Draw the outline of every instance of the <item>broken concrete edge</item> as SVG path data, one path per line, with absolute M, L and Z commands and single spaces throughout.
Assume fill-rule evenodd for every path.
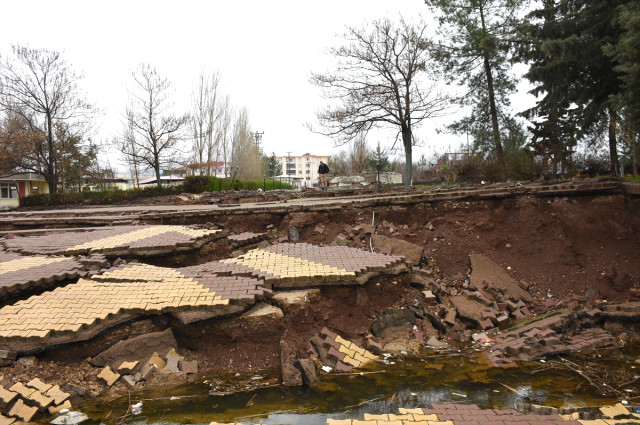
M 0 350 L 13 351 L 20 355 L 36 354 L 42 351 L 56 348 L 76 342 L 86 341 L 105 333 L 109 332 L 115 328 L 159 314 L 149 314 L 129 312 L 123 312 L 103 320 L 96 320 L 96 324 L 89 327 L 83 326 L 80 331 L 63 335 L 50 335 L 44 339 L 40 338 L 7 338 L 0 342 Z M 221 313 L 209 310 L 205 307 L 190 307 L 186 310 L 171 307 L 167 308 L 161 314 L 169 314 L 178 320 L 182 325 L 191 325 L 215 319 L 222 320 L 240 316 L 252 309 L 255 304 L 245 303 L 232 304 L 235 311 L 225 311 Z M 384 274 L 374 271 L 366 272 L 349 281 L 337 281 L 335 285 L 295 286 L 290 288 L 286 286 L 280 286 L 275 290 L 300 289 L 322 289 L 323 287 L 334 286 L 346 287 L 353 286 L 361 286 L 369 282 L 373 277 L 380 278 L 391 277 L 406 273 L 409 269 L 406 263 L 400 261 Z M 187 315 L 204 313 L 207 317 L 190 319 Z M 264 289 L 270 291 L 269 287 Z
M 590 307 L 586 307 L 582 310 L 575 311 L 568 309 L 544 317 L 534 321 L 525 323 L 501 334 L 496 334 L 494 344 L 486 344 L 491 347 L 485 353 L 487 360 L 496 367 L 514 367 L 516 361 L 531 361 L 541 359 L 550 356 L 559 355 L 591 349 L 607 347 L 613 347 L 620 345 L 613 335 L 601 328 L 593 328 L 593 326 L 602 323 L 603 317 Z M 636 305 L 636 319 L 640 318 L 640 304 Z M 575 332 L 569 335 L 565 334 L 567 330 L 575 327 Z
M 169 315 L 176 319 L 181 325 L 191 325 L 205 322 L 209 320 L 220 320 L 234 318 L 239 316 L 253 308 L 254 304 L 234 304 L 241 310 L 217 314 L 203 307 L 194 306 L 184 311 L 178 311 L 171 306 L 161 313 L 148 314 L 127 312 L 117 314 L 110 320 L 95 320 L 98 324 L 88 328 L 84 326 L 77 332 L 59 336 L 55 335 L 44 338 L 6 338 L 0 339 L 0 350 L 8 350 L 16 352 L 18 357 L 38 354 L 44 351 L 53 350 L 73 343 L 87 341 L 132 323 L 150 318 L 154 316 Z M 182 320 L 181 313 L 199 313 L 212 313 L 216 315 L 193 321 Z

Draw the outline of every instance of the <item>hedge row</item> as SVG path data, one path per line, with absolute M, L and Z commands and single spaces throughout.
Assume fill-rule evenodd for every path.
M 247 181 L 227 178 L 223 179 L 211 176 L 188 176 L 185 180 L 182 186 L 184 192 L 193 193 L 212 192 L 228 190 L 256 190 L 260 189 L 264 190 L 293 189 L 292 185 L 280 181 L 276 179 L 251 180 Z M 233 182 L 233 189 L 231 186 Z
M 154 185 L 139 189 L 135 188 L 124 190 L 92 191 L 68 193 L 44 194 L 33 195 L 20 198 L 20 207 L 26 207 L 90 205 L 116 204 L 141 198 L 172 195 L 183 193 L 196 193 L 222 191 L 231 189 L 232 179 L 222 179 L 210 176 L 191 176 L 186 178 L 182 185 L 158 187 Z M 233 190 L 257 190 L 292 189 L 291 185 L 275 180 L 275 187 L 273 181 L 269 179 L 265 181 L 261 180 L 247 181 L 233 180 Z

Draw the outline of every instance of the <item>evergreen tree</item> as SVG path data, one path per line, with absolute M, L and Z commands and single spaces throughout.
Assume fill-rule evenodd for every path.
M 389 161 L 388 156 L 386 152 L 382 150 L 380 144 L 378 143 L 376 150 L 371 153 L 369 161 L 369 168 L 377 173 L 377 184 L 379 188 L 380 184 L 380 173 L 391 170 L 391 165 Z
M 438 57 L 442 63 L 445 77 L 467 87 L 467 92 L 456 100 L 462 105 L 471 107 L 471 112 L 469 116 L 453 124 L 449 128 L 456 134 L 468 134 L 473 136 L 475 145 L 489 145 L 500 163 L 503 163 L 503 149 L 501 128 L 505 127 L 505 119 L 508 118 L 507 109 L 510 105 L 509 96 L 515 89 L 515 81 L 510 72 L 510 40 L 511 34 L 516 25 L 516 14 L 521 2 L 516 0 L 424 0 L 439 17 L 440 31 L 444 39 L 437 47 Z
M 272 177 L 280 175 L 282 172 L 282 167 L 278 162 L 276 156 L 274 152 L 272 152 L 272 155 L 268 157 L 266 156 L 263 157 L 263 170 L 264 170 L 263 174 L 267 177 Z
M 565 151 L 575 141 L 572 136 L 581 137 L 592 132 L 606 122 L 608 127 L 611 173 L 616 175 L 618 163 L 616 141 L 616 124 L 619 109 L 613 100 L 620 91 L 621 85 L 614 61 L 604 53 L 604 47 L 617 41 L 620 31 L 612 24 L 616 8 L 629 0 L 543 0 L 538 8 L 530 13 L 526 23 L 521 26 L 522 43 L 519 52 L 519 57 L 531 63 L 530 68 L 525 77 L 536 86 L 531 92 L 537 96 L 542 96 L 535 107 L 526 112 L 529 118 L 544 117 L 534 132 L 540 140 L 546 140 L 561 145 L 551 148 L 558 152 Z

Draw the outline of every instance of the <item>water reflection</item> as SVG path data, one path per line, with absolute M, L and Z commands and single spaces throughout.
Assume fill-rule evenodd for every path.
M 247 424 L 325 424 L 327 418 L 362 418 L 364 413 L 396 413 L 398 408 L 427 407 L 433 403 L 472 403 L 484 408 L 513 408 L 519 401 L 558 407 L 574 407 L 613 404 L 618 398 L 600 393 L 579 374 L 554 362 L 530 362 L 511 369 L 499 369 L 488 366 L 481 352 L 454 352 L 444 353 L 429 352 L 420 357 L 396 358 L 386 362 L 379 362 L 361 373 L 345 375 L 324 375 L 317 388 L 291 388 L 277 387 L 223 396 L 210 394 L 210 381 L 204 378 L 195 383 L 174 388 L 131 393 L 131 403 L 143 400 L 143 417 L 125 416 L 129 403 L 128 396 L 107 402 L 95 401 L 81 408 L 97 422 L 137 424 L 161 424 L 168 423 L 195 424 L 216 422 L 241 422 Z M 602 368 L 603 374 L 633 376 L 639 348 L 638 343 L 622 349 L 607 350 L 599 353 L 571 357 L 576 363 L 585 362 L 596 368 Z M 626 386 L 627 395 L 638 393 L 638 387 Z M 112 413 L 105 419 L 106 412 Z

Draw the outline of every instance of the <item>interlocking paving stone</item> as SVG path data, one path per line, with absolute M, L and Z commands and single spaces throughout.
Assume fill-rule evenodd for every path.
M 195 229 L 183 226 L 168 225 L 164 226 L 152 225 L 154 226 L 116 226 L 106 229 L 87 232 L 71 232 L 39 236 L 8 239 L 1 242 L 7 250 L 27 254 L 71 255 L 94 253 L 104 253 L 110 255 L 144 255 L 166 253 L 191 247 L 197 247 L 199 242 L 216 236 L 221 231 L 216 229 Z
M 397 256 L 390 256 L 363 251 L 353 248 L 337 246 L 321 247 L 304 243 L 294 244 L 288 244 L 284 243 L 270 246 L 263 249 L 254 249 L 238 257 L 221 261 L 221 263 L 238 265 L 248 269 L 253 269 L 252 275 L 265 279 L 266 283 L 278 287 L 307 286 L 331 281 L 344 283 L 353 281 L 363 274 L 369 272 L 378 272 L 390 269 L 403 261 L 403 257 Z
M 58 405 L 48 407 L 48 411 L 50 415 L 57 415 L 62 409 L 66 409 L 71 410 L 72 406 L 69 400 L 65 400 L 64 402 Z
M 17 397 L 18 397 L 18 393 L 9 390 L 0 385 L 0 407 L 7 405 Z
M 8 414 L 11 416 L 21 419 L 25 422 L 29 422 L 37 412 L 38 409 L 35 407 L 31 407 L 27 405 L 20 399 L 18 399 L 11 409 Z
M 379 358 L 372 353 L 350 341 L 347 340 L 325 328 L 324 327 L 320 333 L 325 337 L 325 343 L 329 345 L 330 347 L 328 354 L 334 357 L 338 360 L 338 370 L 343 371 L 348 371 L 353 368 L 357 368 L 362 366 L 369 362 Z
M 0 425 L 10 425 L 14 423 L 15 422 L 15 418 L 13 418 L 7 417 L 1 414 L 0 415 Z
M 106 366 L 97 376 L 98 378 L 103 380 L 107 386 L 111 386 L 119 379 L 121 375 L 115 372 L 113 372 L 109 366 Z
M 50 405 L 54 403 L 54 399 L 45 395 L 38 391 L 34 391 L 27 399 L 33 402 L 38 406 L 40 410 L 43 410 L 50 406 Z
M 630 424 L 637 423 L 637 418 L 620 420 L 606 419 L 593 421 L 564 418 L 556 414 L 546 415 L 526 413 L 526 414 L 511 410 L 481 409 L 474 405 L 456 405 L 452 404 L 442 405 L 434 404 L 431 409 L 421 408 L 399 408 L 397 414 L 391 413 L 374 414 L 368 413 L 363 413 L 363 419 L 339 419 L 329 418 L 325 421 L 327 425 L 597 425 Z M 208 425 L 233 425 L 212 422 Z
M 47 391 L 46 391 L 45 395 L 54 399 L 54 404 L 57 405 L 61 404 L 71 396 L 69 393 L 62 391 L 58 385 L 55 385 Z
M 56 280 L 73 279 L 85 273 L 85 266 L 73 258 L 63 257 L 25 256 L 16 253 L 4 252 L 0 251 L 0 296 L 4 296 L 35 288 L 35 287 L 48 284 Z
M 209 275 L 195 279 L 184 275 L 179 270 L 140 264 L 128 264 L 108 271 L 91 279 L 81 279 L 76 283 L 16 302 L 0 309 L 0 343 L 5 339 L 34 340 L 33 344 L 54 343 L 56 338 L 70 337 L 73 341 L 73 334 L 85 330 L 90 331 L 94 328 L 105 327 L 117 323 L 119 319 L 127 315 L 155 314 L 203 309 L 224 314 L 229 303 L 251 305 L 264 294 L 263 282 L 250 277 Z M 46 342 L 53 337 L 54 341 Z
M 5 344 L 21 343 L 23 349 L 88 338 L 101 330 L 137 316 L 167 313 L 178 314 L 191 311 L 205 311 L 214 315 L 227 314 L 231 305 L 247 308 L 271 293 L 267 286 L 310 285 L 321 286 L 327 284 L 351 283 L 368 273 L 386 271 L 401 263 L 404 258 L 383 255 L 345 247 L 319 247 L 306 244 L 284 244 L 250 251 L 243 256 L 223 261 L 176 269 L 134 263 L 124 264 L 75 283 L 0 308 L 0 349 Z M 356 362 L 358 357 L 354 354 L 348 357 Z
M 235 246 L 242 246 L 254 244 L 266 239 L 268 234 L 264 233 L 258 233 L 260 234 L 249 232 L 244 232 L 239 234 L 233 235 L 228 235 L 227 237 L 231 243 Z
M 53 387 L 51 384 L 48 384 L 42 381 L 38 378 L 34 378 L 26 384 L 29 387 L 34 388 L 41 392 L 41 393 L 45 393 L 46 392 Z

